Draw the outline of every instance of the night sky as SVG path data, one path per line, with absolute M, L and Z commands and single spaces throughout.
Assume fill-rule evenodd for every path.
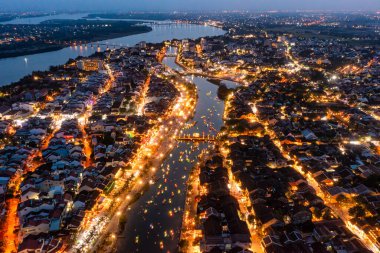
M 361 11 L 380 11 L 380 0 L 0 0 L 0 11 L 18 10 L 61 11 L 65 10 L 80 11 L 92 11 L 105 10 L 129 11 L 133 10 L 150 11 L 170 11 L 177 10 L 181 11 L 192 10 L 248 10 L 253 11 L 276 10 L 318 10 Z

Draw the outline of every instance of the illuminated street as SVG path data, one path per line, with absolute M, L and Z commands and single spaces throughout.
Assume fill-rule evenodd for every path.
M 275 4 L 268 0 L 266 12 L 260 3 L 195 2 L 193 8 L 203 10 L 187 12 L 171 9 L 165 4 L 151 3 L 149 8 L 161 7 L 152 12 L 126 12 L 122 7 L 129 4 L 112 1 L 103 4 L 102 12 L 65 13 L 24 9 L 27 4 L 20 4 L 19 12 L 8 10 L 14 3 L 3 6 L 0 16 L 0 161 L 0 252 L 11 253 L 99 253 L 288 253 L 380 253 L 380 47 L 380 14 L 373 2 L 370 8 L 365 0 L 355 7 L 350 0 L 342 6 L 316 0 L 312 3 L 298 3 L 296 13 L 294 4 L 287 0 Z M 189 8 L 189 3 L 172 3 L 173 8 Z M 106 12 L 112 5 L 118 13 Z M 87 0 L 75 8 L 86 8 Z M 64 8 L 74 8 L 68 1 Z M 94 11 L 99 3 L 92 1 Z

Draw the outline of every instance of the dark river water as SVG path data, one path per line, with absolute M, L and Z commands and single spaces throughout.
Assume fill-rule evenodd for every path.
M 176 252 L 179 238 L 186 193 L 186 183 L 191 169 L 196 162 L 198 157 L 204 149 L 208 148 L 213 144 L 203 143 L 191 143 L 179 142 L 168 157 L 163 163 L 157 176 L 159 179 L 140 199 L 131 206 L 126 216 L 128 220 L 124 232 L 118 242 L 118 253 L 127 252 Z M 198 95 L 198 102 L 196 108 L 196 112 L 193 119 L 189 121 L 189 128 L 182 131 L 186 134 L 192 134 L 194 133 L 216 135 L 223 124 L 222 116 L 224 111 L 224 102 L 217 98 L 217 86 L 209 82 L 204 77 L 194 77 L 188 76 L 197 87 Z M 174 58 L 168 57 L 164 59 L 164 63 L 174 69 L 181 69 L 175 63 Z M 230 87 L 237 84 L 229 82 Z
M 130 207 L 126 214 L 127 222 L 124 232 L 118 240 L 117 250 L 121 253 L 142 252 L 146 253 L 161 252 L 175 252 L 177 248 L 186 194 L 186 183 L 190 170 L 203 150 L 208 148 L 213 144 L 205 143 L 193 143 L 179 142 L 163 163 L 158 171 L 156 183 L 149 188 L 141 198 Z M 14 82 L 35 70 L 46 70 L 51 66 L 65 63 L 69 58 L 74 58 L 81 55 L 86 56 L 93 54 L 97 49 L 99 43 L 102 50 L 106 49 L 107 45 L 130 46 L 142 41 L 155 43 L 173 39 L 193 39 L 206 36 L 215 36 L 225 34 L 221 29 L 207 26 L 174 24 L 152 25 L 152 32 L 92 43 L 95 46 L 71 47 L 56 51 L 12 58 L 0 59 L 0 86 Z M 222 117 L 225 103 L 217 98 L 217 86 L 200 77 L 188 76 L 197 87 L 198 95 L 198 101 L 193 119 L 189 121 L 188 127 L 183 130 L 183 134 L 195 134 L 193 133 L 216 135 L 223 124 Z M 10 23 L 25 24 L 37 24 L 42 21 L 54 18 L 81 18 L 84 14 L 66 15 L 15 20 Z M 180 70 L 171 56 L 164 59 L 164 63 L 174 69 Z M 237 85 L 226 80 L 226 84 L 230 87 Z

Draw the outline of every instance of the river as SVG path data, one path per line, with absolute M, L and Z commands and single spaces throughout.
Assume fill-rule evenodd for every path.
M 176 146 L 163 163 L 157 175 L 158 181 L 148 189 L 141 198 L 130 207 L 126 215 L 127 221 L 124 232 L 118 240 L 117 252 L 121 253 L 126 252 L 130 253 L 135 252 L 175 252 L 177 248 L 179 237 L 186 194 L 186 183 L 191 169 L 204 149 L 210 148 L 212 144 L 208 143 L 200 143 L 196 144 L 192 143 L 178 142 Z M 217 97 L 217 86 L 211 83 L 202 77 L 194 77 L 188 76 L 197 87 L 198 97 L 198 101 L 195 114 L 193 118 L 189 123 L 190 128 L 182 130 L 184 134 L 203 133 L 215 136 L 223 124 L 222 116 L 224 111 L 224 102 Z M 175 62 L 174 57 L 166 57 L 163 63 L 174 69 L 179 70 L 180 68 Z M 237 87 L 235 83 L 229 82 L 228 85 Z
M 28 24 L 32 25 L 34 24 L 38 24 L 42 22 L 47 20 L 58 19 L 80 19 L 88 15 L 85 13 L 77 13 L 73 14 L 63 13 L 61 14 L 56 14 L 43 16 L 37 17 L 22 18 L 18 18 L 8 21 L 4 22 L 0 22 L 0 24 Z
M 118 240 L 117 248 L 118 252 L 175 252 L 177 248 L 186 194 L 186 183 L 190 170 L 203 150 L 210 147 L 211 143 L 191 143 L 179 142 L 163 163 L 157 173 L 157 181 L 147 190 L 143 196 L 130 207 L 126 214 L 127 222 L 124 232 Z M 16 81 L 35 70 L 46 70 L 51 66 L 65 63 L 70 58 L 74 58 L 80 55 L 86 56 L 96 52 L 96 47 L 86 46 L 88 47 L 69 47 L 57 51 L 4 59 L 0 59 L 0 86 Z M 216 135 L 223 124 L 222 117 L 225 103 L 217 98 L 217 86 L 209 82 L 205 78 L 187 76 L 197 85 L 198 101 L 194 118 L 190 121 L 189 128 L 183 130 L 184 135 L 194 133 Z M 158 25 L 152 24 L 152 32 L 92 43 L 96 45 L 101 44 L 129 46 L 142 41 L 155 43 L 173 39 L 182 39 L 186 38 L 193 39 L 201 37 L 222 35 L 224 31 L 214 27 L 195 25 L 173 24 L 162 24 Z M 166 57 L 163 62 L 174 69 L 180 69 L 173 57 Z M 33 20 L 28 23 L 36 23 L 46 20 L 46 16 Z M 228 81 L 227 86 L 236 85 Z M 21 19 L 13 22 L 22 23 Z M 102 50 L 107 47 L 103 45 Z M 66 16 L 60 18 L 70 18 Z
M 95 46 L 90 45 L 86 46 L 68 47 L 60 50 L 24 56 L 0 59 L 0 87 L 17 81 L 24 76 L 30 74 L 34 71 L 41 71 L 48 70 L 50 66 L 60 65 L 65 63 L 71 58 L 75 58 L 79 56 L 88 56 L 96 52 L 98 44 L 103 44 L 99 47 L 104 50 L 110 45 L 122 46 L 133 46 L 139 42 L 144 41 L 151 43 L 158 43 L 166 40 L 177 39 L 186 39 L 184 38 L 194 39 L 207 36 L 216 36 L 224 34 L 223 30 L 214 27 L 188 24 L 151 24 L 152 30 L 151 32 L 112 39 L 91 43 Z M 9 22 L 20 24 L 31 23 L 38 23 L 45 20 L 58 18 L 65 19 L 76 19 L 84 16 L 87 14 L 59 14 L 61 15 L 24 19 L 17 19 Z

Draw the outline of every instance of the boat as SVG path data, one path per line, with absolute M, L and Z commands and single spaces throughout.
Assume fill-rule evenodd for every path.
M 187 129 L 195 126 L 195 125 L 199 122 L 195 121 L 191 123 L 187 123 L 185 127 Z

